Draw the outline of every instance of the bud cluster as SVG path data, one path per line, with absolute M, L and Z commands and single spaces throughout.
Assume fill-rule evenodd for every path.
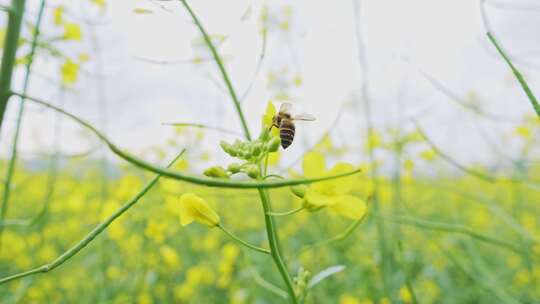
M 275 152 L 279 149 L 281 142 L 279 136 L 272 136 L 269 130 L 263 130 L 256 140 L 248 141 L 235 140 L 232 144 L 224 141 L 220 141 L 220 146 L 225 152 L 231 156 L 239 159 L 245 161 L 243 164 L 235 163 L 229 164 L 226 168 L 219 166 L 211 167 L 204 171 L 205 176 L 220 178 L 229 178 L 233 175 L 239 173 L 244 173 L 251 178 L 256 179 L 260 177 L 260 170 L 258 164 L 268 153 Z
M 297 274 L 294 278 L 294 288 L 295 292 L 298 297 L 302 298 L 305 296 L 310 278 L 311 278 L 311 272 L 307 270 L 302 267 L 301 266 L 298 270 Z

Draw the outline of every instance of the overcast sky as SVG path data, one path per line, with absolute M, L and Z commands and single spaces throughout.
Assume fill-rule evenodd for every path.
M 511 154 L 520 145 L 510 136 L 519 119 L 532 110 L 522 91 L 485 36 L 478 0 L 360 0 L 359 30 L 363 36 L 369 69 L 368 75 L 376 125 L 381 131 L 393 126 L 407 131 L 413 127 L 408 119 L 416 117 L 436 142 L 450 154 L 463 161 L 491 160 L 494 154 L 485 136 Z M 82 52 L 88 52 L 91 58 L 77 84 L 64 94 L 54 82 L 59 78 L 59 61 L 45 56 L 40 56 L 35 65 L 36 77 L 32 78 L 31 94 L 59 104 L 100 126 L 119 144 L 136 152 L 165 143 L 172 135 L 172 129 L 160 124 L 164 122 L 199 122 L 240 131 L 240 125 L 214 62 L 195 65 L 177 62 L 210 55 L 204 46 L 193 46 L 200 36 L 180 3 L 124 0 L 109 1 L 105 15 L 86 1 L 73 1 L 49 1 L 43 32 L 50 37 L 59 31 L 52 23 L 52 9 L 64 3 L 67 7 L 66 18 L 83 25 L 83 41 L 56 44 L 67 56 L 75 57 Z M 259 133 L 261 115 L 268 100 L 279 92 L 269 79 L 302 83 L 287 91 L 297 112 L 308 112 L 317 117 L 317 122 L 301 124 L 295 143 L 285 157 L 292 160 L 329 128 L 343 104 L 350 103 L 335 132 L 336 142 L 359 148 L 362 143 L 364 122 L 360 97 L 361 73 L 355 29 L 354 1 L 291 1 L 221 1 L 197 0 L 190 3 L 209 33 L 227 38 L 218 46 L 237 91 L 241 96 L 251 82 L 261 53 L 260 17 L 263 7 L 268 6 L 272 26 L 268 34 L 264 61 L 250 92 L 242 103 L 253 133 Z M 540 96 L 540 7 L 533 1 L 508 1 L 489 2 L 485 9 L 495 33 L 509 53 L 520 59 L 516 64 L 522 69 L 535 93 Z M 25 117 L 21 146 L 24 155 L 51 149 L 54 114 L 31 106 Z M 486 112 L 509 119 L 496 121 L 478 118 L 441 93 L 424 75 L 428 75 L 462 98 L 475 98 Z M 84 151 L 96 141 L 65 119 L 62 124 L 61 150 L 68 152 Z M 11 102 L 3 131 L 1 150 L 4 156 L 11 142 L 16 102 Z M 34 20 L 38 0 L 29 0 L 28 21 Z M 222 135 L 205 138 L 205 147 L 214 147 Z M 290 18 L 288 31 L 280 30 L 279 23 Z M 168 64 L 151 63 L 143 59 L 173 62 Z M 20 87 L 22 73 L 18 72 L 15 86 Z M 145 9 L 145 13 L 136 13 L 136 9 Z

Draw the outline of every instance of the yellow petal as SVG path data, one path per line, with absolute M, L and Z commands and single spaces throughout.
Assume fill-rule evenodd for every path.
M 365 214 L 367 210 L 367 205 L 364 201 L 354 196 L 348 195 L 343 195 L 336 198 L 336 203 L 330 206 L 330 208 L 340 215 L 348 218 L 357 220 L 362 218 Z
M 322 194 L 322 193 L 312 190 L 313 189 L 308 189 L 305 194 L 304 198 L 304 202 L 303 204 L 304 208 L 310 211 L 315 211 L 327 206 L 332 205 L 336 203 L 335 197 L 327 195 Z
M 305 177 L 310 178 L 320 177 L 325 174 L 326 168 L 324 156 L 320 153 L 314 152 L 309 152 L 304 156 L 303 161 L 303 168 Z
M 330 180 L 326 183 L 332 184 L 333 188 L 333 192 L 336 194 L 345 194 L 351 191 L 354 185 L 355 180 L 357 180 L 357 175 L 352 175 L 336 179 Z M 342 174 L 353 171 L 354 167 L 350 164 L 346 163 L 337 163 L 328 173 L 328 175 L 337 175 Z
M 75 40 L 77 41 L 81 40 L 82 35 L 81 33 L 81 29 L 79 25 L 75 23 L 65 23 L 64 26 L 64 39 L 69 40 Z
M 219 224 L 220 218 L 215 211 L 210 208 L 205 200 L 192 193 L 186 193 L 181 196 L 180 200 L 181 212 L 180 216 L 181 224 L 184 226 L 190 223 L 194 220 L 198 222 L 211 228 Z
M 63 22 L 63 18 L 64 8 L 63 6 L 59 6 L 55 8 L 53 12 L 54 18 L 54 24 L 57 25 L 61 25 Z
M 263 128 L 270 128 L 271 125 L 272 127 L 272 120 L 274 116 L 276 113 L 276 109 L 274 105 L 270 100 L 267 105 L 266 111 L 262 118 Z
M 67 86 L 73 84 L 77 81 L 79 69 L 79 65 L 74 62 L 70 59 L 67 59 L 61 67 L 61 79 L 62 84 Z

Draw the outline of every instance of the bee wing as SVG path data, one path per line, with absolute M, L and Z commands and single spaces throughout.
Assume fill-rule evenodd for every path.
M 289 113 L 292 107 L 292 104 L 288 102 L 285 102 L 281 104 L 279 111 L 279 113 Z
M 313 121 L 317 119 L 312 115 L 305 113 L 301 113 L 303 114 L 295 115 L 293 118 L 293 120 L 308 121 Z

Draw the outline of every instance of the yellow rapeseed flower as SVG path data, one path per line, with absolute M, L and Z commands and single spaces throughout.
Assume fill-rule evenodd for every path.
M 78 41 L 81 40 L 82 36 L 81 29 L 79 25 L 75 23 L 65 23 L 64 26 L 64 34 L 63 38 L 66 40 L 74 40 Z
M 53 21 L 55 25 L 61 25 L 63 22 L 63 20 L 64 6 L 59 6 L 55 8 L 53 12 L 54 20 L 55 21 Z
M 77 81 L 79 69 L 79 65 L 68 58 L 61 67 L 61 81 L 63 85 L 71 85 L 75 83 Z
M 180 201 L 180 221 L 182 226 L 186 226 L 194 221 L 196 221 L 209 227 L 212 228 L 219 224 L 220 218 L 218 214 L 208 206 L 207 202 L 203 199 L 192 193 L 186 193 L 181 196 Z
M 356 178 L 352 176 L 330 180 L 313 184 L 308 187 L 305 193 L 304 200 L 304 207 L 308 210 L 315 211 L 325 207 L 329 207 L 340 215 L 353 219 L 359 219 L 363 217 L 366 212 L 367 207 L 365 201 L 349 194 L 353 188 Z M 324 156 L 316 152 L 311 152 L 306 154 L 303 160 L 303 165 L 304 175 L 308 178 L 315 178 L 330 175 L 335 175 L 352 171 L 354 169 L 352 165 L 347 163 L 338 163 L 331 169 L 327 171 Z

